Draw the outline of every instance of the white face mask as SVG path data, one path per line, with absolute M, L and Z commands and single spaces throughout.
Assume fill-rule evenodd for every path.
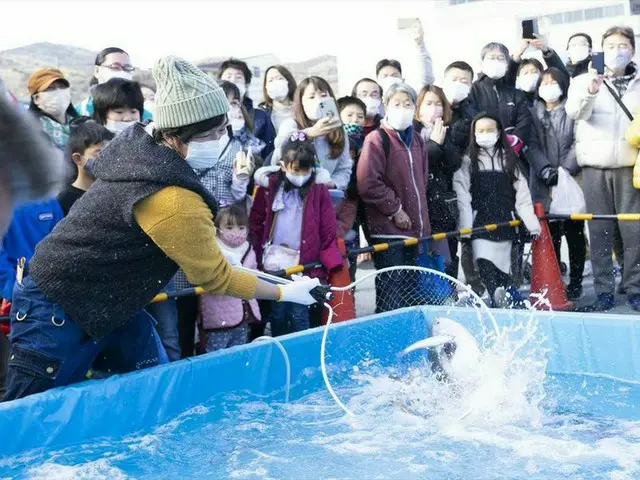
M 443 87 L 444 92 L 449 102 L 453 104 L 458 103 L 462 101 L 467 98 L 471 90 L 471 86 L 467 84 L 457 81 L 445 80 Z
M 230 119 L 230 124 L 232 128 L 233 134 L 237 133 L 242 130 L 245 126 L 245 122 L 244 118 L 232 118 L 234 119 Z
M 478 146 L 485 149 L 489 149 L 493 148 L 496 144 L 498 140 L 498 132 L 490 132 L 488 133 L 476 133 L 475 136 L 476 142 Z
M 156 107 L 155 101 L 146 100 L 144 103 L 144 110 L 145 110 L 151 114 L 152 119 L 154 115 L 155 117 Z
M 245 121 L 240 108 L 236 106 L 232 106 L 228 113 L 229 122 L 232 127 L 233 132 L 235 133 L 241 130 L 245 125 Z
M 534 74 L 524 74 L 517 77 L 516 86 L 519 89 L 525 92 L 534 92 L 537 85 L 540 77 L 539 73 Z
M 133 75 L 131 72 L 127 72 L 119 70 L 112 70 L 107 67 L 101 66 L 98 69 L 98 73 L 96 76 L 99 84 L 105 83 L 113 78 L 119 78 L 131 81 L 133 79 Z
M 221 148 L 221 139 L 202 142 L 189 142 L 188 147 L 187 154 L 185 159 L 192 169 L 210 168 L 216 163 L 219 157 Z
M 380 107 L 381 103 L 381 100 L 377 98 L 368 97 L 364 97 L 359 99 L 362 100 L 366 107 L 366 114 L 367 118 L 372 118 L 379 114 Z
M 386 120 L 389 125 L 394 129 L 398 131 L 403 131 L 407 129 L 413 122 L 413 118 L 415 114 L 415 108 L 389 107 L 386 114 Z
M 313 173 L 311 173 L 304 175 L 297 175 L 287 172 L 285 173 L 286 177 L 291 184 L 298 188 L 299 188 L 306 184 L 309 179 L 311 178 L 312 174 Z
M 613 50 L 606 50 L 604 54 L 605 65 L 611 70 L 621 70 L 625 68 L 631 61 L 632 57 L 632 53 L 630 49 L 621 49 L 617 50 L 615 49 Z
M 239 83 L 233 82 L 234 84 L 238 89 L 240 94 L 240 99 L 244 98 L 247 89 L 246 84 L 238 82 Z
M 401 84 L 404 83 L 402 78 L 398 77 L 390 76 L 391 77 L 386 77 L 379 79 L 378 83 L 383 90 L 383 92 L 386 92 L 393 85 Z
M 107 129 L 116 135 L 120 134 L 122 132 L 130 126 L 137 122 L 133 121 L 127 121 L 129 122 L 119 121 L 107 120 L 105 126 Z
M 554 84 L 541 85 L 538 90 L 539 95 L 545 102 L 552 103 L 556 102 L 562 95 L 562 91 L 560 87 L 557 83 L 552 83 Z
M 71 95 L 69 87 L 68 88 L 60 89 L 38 93 L 38 107 L 43 111 L 51 116 L 56 117 L 63 115 L 68 108 L 71 102 Z
M 588 46 L 578 45 L 568 49 L 568 54 L 569 58 L 573 64 L 575 64 L 587 59 L 590 53 L 590 49 Z
M 318 106 L 320 99 L 317 97 L 313 99 L 303 99 L 302 103 L 304 112 L 307 117 L 312 121 L 318 120 L 319 116 L 318 110 Z
M 266 88 L 267 94 L 272 100 L 277 101 L 281 101 L 285 100 L 288 96 L 289 92 L 289 88 L 287 80 L 282 79 L 278 79 L 267 83 Z
M 490 78 L 495 80 L 503 78 L 505 76 L 507 69 L 507 64 L 506 62 L 494 59 L 485 59 L 482 63 L 482 72 Z
M 434 124 L 437 118 L 442 119 L 443 117 L 443 106 L 429 105 L 421 107 L 419 114 L 421 123 L 424 125 L 430 124 Z

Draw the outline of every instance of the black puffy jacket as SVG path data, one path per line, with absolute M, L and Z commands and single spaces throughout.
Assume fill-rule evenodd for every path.
M 478 79 L 472 86 L 469 98 L 478 111 L 488 113 L 499 118 L 506 133 L 515 135 L 521 139 L 526 146 L 528 144 L 532 128 L 532 121 L 529 103 L 523 92 L 507 84 L 505 78 L 494 80 L 481 73 Z

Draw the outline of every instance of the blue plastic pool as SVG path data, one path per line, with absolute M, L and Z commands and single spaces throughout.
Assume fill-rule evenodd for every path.
M 421 362 L 391 376 L 373 377 L 367 387 L 353 395 L 369 408 L 356 418 L 345 417 L 327 393 L 319 370 L 321 330 L 292 335 L 283 341 L 292 363 L 291 403 L 284 404 L 284 359 L 272 344 L 246 346 L 116 378 L 60 389 L 0 406 L 0 478 L 89 478 L 404 479 L 467 479 L 640 478 L 640 319 L 613 315 L 596 317 L 564 313 L 537 313 L 537 333 L 546 356 L 544 364 L 528 361 L 534 352 L 528 344 L 508 363 L 526 368 L 510 379 L 508 396 L 491 390 L 465 399 L 478 407 L 471 416 L 461 418 L 446 411 L 458 401 L 440 386 L 420 378 L 398 380 L 397 374 L 412 377 Z M 457 310 L 454 315 L 434 306 L 371 317 L 332 330 L 333 358 L 342 353 L 347 361 L 354 339 L 376 336 L 369 348 L 396 352 L 427 335 L 431 319 L 445 314 L 474 330 L 474 313 Z M 529 313 L 495 312 L 500 327 L 528 324 Z M 526 376 L 541 365 L 545 368 L 538 384 Z M 538 388 L 518 396 L 521 382 Z

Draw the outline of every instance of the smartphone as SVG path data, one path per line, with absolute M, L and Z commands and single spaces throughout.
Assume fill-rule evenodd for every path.
M 538 38 L 538 25 L 536 19 L 532 19 L 528 20 L 524 20 L 521 22 L 522 28 L 522 39 L 534 39 Z
M 604 75 L 605 71 L 604 52 L 594 52 L 596 53 L 592 53 L 592 66 L 596 71 L 599 75 Z
M 326 97 L 319 101 L 318 106 L 318 118 L 330 117 L 341 121 L 338 108 L 336 103 L 334 99 L 330 97 Z
M 415 18 L 398 18 L 397 23 L 397 29 L 400 30 L 411 29 L 418 21 L 418 19 L 414 17 Z

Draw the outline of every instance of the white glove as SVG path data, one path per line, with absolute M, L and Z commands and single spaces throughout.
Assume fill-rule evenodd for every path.
M 284 285 L 280 285 L 281 295 L 279 301 L 284 302 L 290 302 L 305 305 L 312 305 L 317 302 L 309 292 L 316 287 L 321 286 L 319 279 L 311 279 L 308 277 L 299 277 L 293 276 L 293 282 Z

